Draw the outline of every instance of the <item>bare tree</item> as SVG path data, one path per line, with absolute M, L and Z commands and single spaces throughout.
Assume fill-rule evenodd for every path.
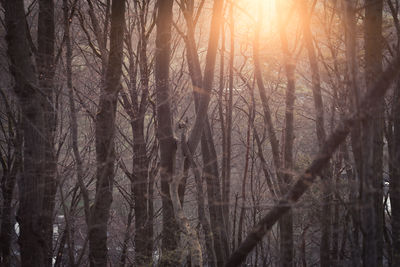
M 94 201 L 90 211 L 89 226 L 89 254 L 91 266 L 107 266 L 107 226 L 112 199 L 113 189 L 115 154 L 114 142 L 115 134 L 115 119 L 117 104 L 118 93 L 120 88 L 120 78 L 122 70 L 122 58 L 125 18 L 125 0 L 112 0 L 111 17 L 110 49 L 107 67 L 105 74 L 104 82 L 101 89 L 97 115 L 96 116 L 96 159 L 97 163 L 96 184 L 96 193 Z
M 157 131 L 160 147 L 160 165 L 161 187 L 163 214 L 163 221 L 161 266 L 172 266 L 178 264 L 177 248 L 179 239 L 177 223 L 175 217 L 170 193 L 169 184 L 173 179 L 175 164 L 175 158 L 177 147 L 177 141 L 174 136 L 173 129 L 173 119 L 170 106 L 169 71 L 171 48 L 171 36 L 172 14 L 173 0 L 157 1 L 157 14 L 156 25 L 157 30 L 156 43 L 155 70 L 157 109 L 157 113 L 158 127 Z
M 383 125 L 384 121 L 383 114 L 383 99 L 376 102 L 376 108 L 373 113 L 367 111 L 368 116 L 362 123 L 362 175 L 361 179 L 362 189 L 361 196 L 363 208 L 361 209 L 362 217 L 363 249 L 363 262 L 364 266 L 382 266 L 383 250 L 383 187 Z M 382 17 L 383 1 L 367 0 L 365 8 L 364 32 L 365 50 L 365 80 L 367 89 L 371 88 L 376 81 L 376 77 L 382 72 Z
M 304 1 L 300 4 L 302 8 L 301 13 L 303 24 L 303 30 L 304 40 L 308 55 L 311 71 L 312 81 L 312 88 L 316 118 L 316 131 L 319 148 L 325 142 L 326 134 L 324 124 L 324 109 L 322 97 L 319 68 L 311 30 L 310 26 L 312 14 L 308 7 L 308 1 Z M 330 165 L 329 164 L 323 174 L 323 188 L 324 192 L 323 201 L 323 205 L 321 213 L 321 225 L 322 231 L 321 235 L 320 262 L 321 266 L 330 266 L 330 251 L 331 229 L 331 209 L 332 189 Z
M 17 220 L 20 225 L 21 266 L 50 266 L 52 259 L 53 219 L 54 199 L 56 191 L 55 180 L 55 173 L 54 134 L 56 125 L 53 99 L 54 95 L 53 81 L 54 73 L 54 5 L 53 1 L 44 1 L 39 1 L 38 37 L 38 45 L 36 61 L 36 69 L 31 54 L 31 46 L 27 37 L 31 35 L 27 31 L 24 5 L 23 1 L 10 1 L 2 2 L 5 10 L 5 23 L 7 31 L 8 53 L 10 60 L 10 69 L 15 81 L 14 90 L 21 106 L 22 125 L 24 142 L 23 155 L 23 176 L 19 189 L 20 202 Z

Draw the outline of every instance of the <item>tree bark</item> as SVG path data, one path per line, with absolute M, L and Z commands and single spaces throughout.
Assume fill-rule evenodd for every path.
M 382 266 L 383 262 L 383 168 L 383 125 L 384 121 L 383 112 L 383 99 L 375 103 L 374 113 L 368 112 L 369 117 L 362 122 L 362 154 L 363 174 L 362 181 L 363 189 L 362 200 L 363 208 L 361 209 L 362 213 L 363 243 L 363 260 L 364 266 Z M 376 80 L 377 75 L 382 72 L 382 18 L 383 0 L 366 0 L 364 26 L 365 56 L 365 80 L 367 88 L 371 88 Z
M 174 266 L 179 264 L 177 251 L 179 239 L 178 231 L 178 227 L 174 213 L 169 184 L 173 179 L 175 164 L 175 158 L 177 147 L 177 142 L 174 137 L 173 130 L 173 119 L 170 104 L 169 72 L 171 48 L 171 36 L 172 14 L 173 0 L 159 0 L 157 3 L 157 18 L 156 25 L 157 29 L 156 38 L 155 70 L 156 88 L 157 112 L 158 127 L 157 131 L 160 147 L 160 167 L 163 221 L 162 238 L 162 252 L 160 266 Z
M 189 150 L 186 144 L 182 144 L 184 153 L 188 158 L 191 162 L 192 169 L 194 174 L 196 184 L 197 196 L 198 212 L 199 220 L 202 226 L 204 232 L 205 238 L 206 247 L 208 259 L 208 264 L 215 267 L 217 260 L 216 254 L 214 248 L 214 240 L 212 230 L 209 222 L 206 216 L 205 212 L 204 201 L 203 184 L 203 180 L 200 173 L 199 169 L 194 160 L 192 155 Z
M 391 224 L 392 228 L 392 242 L 393 246 L 392 251 L 392 266 L 396 266 L 400 265 L 400 81 L 398 81 L 396 86 L 394 90 L 393 111 L 393 146 L 391 150 L 391 156 L 389 162 L 391 166 L 390 187 L 390 199 L 392 214 Z
M 21 253 L 21 266 L 50 266 L 52 250 L 52 216 L 55 190 L 54 183 L 53 138 L 52 133 L 54 125 L 51 94 L 54 64 L 53 60 L 54 40 L 54 24 L 53 11 L 54 7 L 52 1 L 39 1 L 38 41 L 39 45 L 37 62 L 39 74 L 35 70 L 27 37 L 24 4 L 22 0 L 16 1 L 6 1 L 2 2 L 5 12 L 5 22 L 7 33 L 8 54 L 10 61 L 10 69 L 15 81 L 14 90 L 19 100 L 22 112 L 22 128 L 24 140 L 23 149 L 24 160 L 22 178 L 19 184 L 19 197 L 20 201 L 17 220 L 20 225 L 20 232 L 19 241 Z
M 142 94 L 140 103 L 135 107 L 137 114 L 131 118 L 132 120 L 131 125 L 133 136 L 133 181 L 132 185 L 133 189 L 135 217 L 135 250 L 136 264 L 139 266 L 146 266 L 152 261 L 153 247 L 153 215 L 150 208 L 150 202 L 153 202 L 150 187 L 154 185 L 150 182 L 149 171 L 149 159 L 147 155 L 145 133 L 145 117 L 148 103 L 149 85 L 149 78 L 150 72 L 148 64 L 147 48 L 148 38 L 146 26 L 146 9 L 150 3 L 146 1 L 141 6 L 139 17 L 140 17 L 139 33 L 140 35 L 139 65 L 140 71 L 140 86 Z M 138 94 L 135 92 L 131 92 L 131 97 Z M 131 84 L 134 83 L 133 79 L 137 79 L 132 77 Z M 136 88 L 130 88 L 130 90 L 136 90 Z M 132 102 L 138 103 L 137 99 Z
M 45 253 L 46 261 L 45 266 L 52 266 L 53 248 L 53 213 L 55 205 L 55 196 L 57 189 L 57 183 L 55 179 L 57 164 L 56 166 L 55 143 L 55 134 L 57 125 L 56 118 L 56 112 L 54 102 L 55 95 L 53 82 L 55 66 L 54 56 L 55 34 L 54 9 L 54 4 L 53 0 L 39 0 L 38 35 L 37 39 L 38 45 L 37 58 L 38 80 L 38 84 L 45 96 L 43 104 L 44 112 L 45 157 L 43 177 L 44 186 L 42 226 L 45 240 Z
M 115 119 L 117 103 L 117 98 L 120 86 L 120 78 L 122 71 L 122 59 L 125 19 L 125 0 L 112 0 L 110 44 L 110 49 L 107 67 L 104 82 L 101 89 L 97 115 L 96 116 L 96 159 L 97 163 L 96 182 L 96 190 L 95 199 L 90 211 L 89 230 L 89 250 L 90 266 L 96 267 L 107 266 L 107 226 L 112 198 L 114 176 L 115 150 L 114 146 L 115 132 Z
M 190 255 L 190 266 L 198 267 L 203 266 L 203 262 L 201 246 L 198 237 L 197 232 L 194 230 L 185 214 L 179 197 L 178 190 L 179 185 L 181 180 L 184 176 L 184 169 L 181 174 L 179 171 L 173 176 L 173 180 L 169 184 L 171 199 L 173 203 L 174 211 L 177 221 L 181 229 L 185 235 L 189 247 Z M 190 158 L 189 160 L 193 163 L 193 159 L 187 146 L 185 133 L 186 129 L 183 129 L 181 141 L 181 149 L 184 155 Z

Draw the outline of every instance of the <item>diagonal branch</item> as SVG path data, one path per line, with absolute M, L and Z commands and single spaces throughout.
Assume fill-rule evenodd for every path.
M 239 266 L 245 260 L 247 256 L 262 239 L 264 236 L 272 227 L 308 189 L 326 166 L 335 151 L 345 140 L 351 129 L 355 124 L 356 121 L 365 120 L 374 110 L 375 103 L 382 99 L 394 79 L 400 71 L 400 55 L 391 62 L 391 63 L 383 73 L 372 88 L 366 95 L 361 102 L 360 109 L 350 114 L 340 121 L 337 127 L 327 139 L 320 149 L 313 161 L 305 171 L 297 177 L 296 181 L 291 187 L 287 194 L 282 198 L 277 203 L 255 226 L 238 248 L 230 257 L 225 267 L 230 267 Z

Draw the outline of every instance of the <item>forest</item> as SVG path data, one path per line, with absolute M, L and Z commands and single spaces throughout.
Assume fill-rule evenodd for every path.
M 337 267 L 341 266 L 368 267 L 400 266 L 400 0 L 0 0 L 0 267 L 40 267 L 217 266 Z

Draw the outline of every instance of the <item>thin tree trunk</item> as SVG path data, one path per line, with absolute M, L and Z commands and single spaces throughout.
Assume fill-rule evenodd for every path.
M 238 206 L 238 202 L 239 194 L 237 193 L 236 192 L 235 199 L 233 219 L 232 237 L 232 245 L 231 247 L 233 251 L 236 250 L 237 242 L 238 234 L 237 236 L 236 230 L 237 212 Z
M 320 77 L 318 63 L 313 41 L 312 33 L 310 27 L 312 13 L 308 11 L 308 1 L 302 1 L 302 7 L 301 14 L 303 22 L 303 30 L 305 45 L 307 50 L 312 76 L 312 88 L 316 118 L 316 131 L 319 148 L 325 142 L 326 136 L 324 124 L 324 110 L 321 89 Z M 331 222 L 331 204 L 332 196 L 331 169 L 329 165 L 324 172 L 322 177 L 323 183 L 323 203 L 321 213 L 321 232 L 320 255 L 320 263 L 322 267 L 326 267 L 331 266 L 330 259 Z
M 145 136 L 144 135 L 144 118 L 145 114 L 142 115 L 132 122 L 133 142 L 133 173 L 132 180 L 135 216 L 135 261 L 138 266 L 144 266 L 152 260 L 153 245 L 152 236 L 149 236 L 149 227 L 153 227 L 150 220 L 153 214 L 149 214 L 148 202 L 152 200 L 148 194 L 149 180 L 148 170 L 149 166 L 149 161 L 147 156 Z
M 389 158 L 389 179 L 390 177 L 389 193 L 391 209 L 391 217 L 392 239 L 390 254 L 391 258 L 391 266 L 400 266 L 400 166 L 400 92 L 400 79 L 398 79 L 393 91 L 392 110 L 391 116 L 388 123 L 388 132 L 386 138 L 388 142 Z M 397 37 L 397 54 L 399 53 L 400 25 L 398 15 L 398 10 L 391 0 L 387 1 L 396 27 Z
M 22 137 L 18 130 L 19 124 L 13 126 L 13 123 L 9 122 L 9 137 L 12 141 L 12 144 L 8 144 L 9 146 L 13 145 L 13 149 L 8 148 L 8 151 L 14 150 L 13 155 L 13 160 L 6 160 L 6 157 L 0 159 L 0 162 L 3 168 L 2 186 L 1 187 L 3 199 L 3 206 L 1 212 L 0 244 L 0 252 L 1 258 L 0 265 L 6 267 L 11 267 L 11 255 L 12 236 L 14 231 L 13 226 L 14 218 L 12 205 L 14 188 L 17 180 L 17 173 L 21 171 L 22 163 Z M 5 98 L 4 101 L 8 101 Z M 8 118 L 11 120 L 11 117 Z
M 255 141 L 256 139 L 258 155 L 261 162 L 262 167 L 265 179 L 267 183 L 270 192 L 273 197 L 276 198 L 279 196 L 279 192 L 275 185 L 274 184 L 271 176 L 268 169 L 268 164 L 264 156 L 264 154 L 262 148 L 262 144 L 259 136 L 254 126 L 253 127 L 253 132 Z
M 242 203 L 240 212 L 238 228 L 238 243 L 240 244 L 242 241 L 243 227 L 245 215 L 246 207 L 245 209 L 246 197 L 246 186 L 249 163 L 250 143 L 251 130 L 252 120 L 252 112 L 249 112 L 248 124 L 247 133 L 246 144 L 245 163 L 241 191 L 242 189 L 241 195 L 242 199 L 241 200 Z
M 191 152 L 193 153 L 200 141 L 204 124 L 205 124 L 206 118 L 205 114 L 207 113 L 208 105 L 210 101 L 211 96 L 211 92 L 213 85 L 215 66 L 219 35 L 220 35 L 220 27 L 222 19 L 222 14 L 223 0 L 215 0 L 214 2 L 211 21 L 210 30 L 210 36 L 208 42 L 208 46 L 207 53 L 205 61 L 206 61 L 203 76 L 202 87 L 200 88 L 202 93 L 204 93 L 202 98 L 200 99 L 199 104 L 198 110 L 196 113 L 196 120 L 191 130 L 188 140 L 188 145 Z
M 198 167 L 195 163 L 192 156 L 190 154 L 191 165 L 193 166 L 192 169 L 194 173 L 196 185 L 197 192 L 198 212 L 199 220 L 202 226 L 204 232 L 206 247 L 208 258 L 208 264 L 211 266 L 215 266 L 217 261 L 216 254 L 214 248 L 214 242 L 212 230 L 209 222 L 206 216 L 205 209 L 204 200 L 203 183 L 201 175 Z M 189 153 L 187 150 L 185 153 Z M 187 148 L 184 148 L 184 152 L 185 150 Z
M 214 242 L 214 247 L 217 259 L 217 266 L 222 266 L 225 261 L 228 254 L 227 246 L 227 242 L 226 229 L 224 224 L 223 211 L 221 203 L 222 201 L 221 190 L 218 178 L 218 170 L 216 164 L 216 158 L 215 153 L 209 145 L 205 136 L 202 136 L 201 147 L 203 161 L 204 171 L 203 171 L 207 186 L 208 204 L 209 204 L 210 222 L 211 228 L 213 232 Z
M 288 192 L 288 188 L 292 181 L 293 159 L 294 126 L 294 112 L 295 90 L 295 65 L 294 60 L 288 49 L 288 43 L 285 29 L 281 20 L 280 25 L 280 36 L 284 58 L 285 69 L 287 81 L 286 98 L 285 123 L 283 147 L 283 164 L 284 172 L 282 176 L 282 180 L 283 184 L 281 193 L 285 194 Z M 279 225 L 281 241 L 280 239 L 280 264 L 284 267 L 292 267 L 293 265 L 294 252 L 293 229 L 293 214 L 291 209 L 280 219 Z
M 130 229 L 132 224 L 133 217 L 133 203 L 129 203 L 129 211 L 127 221 L 124 238 L 122 245 L 122 248 L 120 260 L 120 267 L 125 267 L 126 263 L 128 248 L 131 233 Z
M 392 230 L 392 242 L 393 246 L 392 251 L 392 266 L 400 266 L 400 81 L 398 81 L 394 90 L 393 109 L 393 146 L 391 152 L 391 156 L 389 162 L 391 166 L 390 185 L 390 199 L 392 214 L 391 222 Z
M 339 188 L 340 183 L 341 167 L 344 163 L 343 161 L 345 150 L 345 145 L 341 145 L 338 153 L 336 158 L 333 162 L 332 179 L 334 179 L 334 194 L 332 226 L 332 246 L 331 261 L 334 266 L 339 266 L 339 256 L 340 250 L 339 243 L 340 221 L 341 212 L 340 207 L 340 186 Z M 348 240 L 345 234 L 343 239 L 344 240 Z
M 226 115 L 224 112 L 224 103 L 226 107 L 226 94 L 224 93 L 225 87 L 225 57 L 226 47 L 225 43 L 226 35 L 224 24 L 223 22 L 221 25 L 221 39 L 220 58 L 220 62 L 219 66 L 220 72 L 219 83 L 218 102 L 218 106 L 219 116 L 221 127 L 221 143 L 222 149 L 221 164 L 222 196 L 223 202 L 227 199 L 225 187 L 227 189 L 228 180 L 227 182 L 228 176 L 228 172 L 227 159 L 228 155 L 227 148 L 228 150 L 227 143 L 227 124 L 226 119 L 227 121 Z
M 254 53 L 255 75 L 260 94 L 264 112 L 264 120 L 268 130 L 275 168 L 278 180 L 280 195 L 281 196 L 286 194 L 291 178 L 291 174 L 289 174 L 292 168 L 292 149 L 294 136 L 293 135 L 293 116 L 294 94 L 294 66 L 286 59 L 285 66 L 286 74 L 288 81 L 286 93 L 286 109 L 285 118 L 286 124 L 284 138 L 283 166 L 280 159 L 280 152 L 279 145 L 272 122 L 271 114 L 266 95 L 260 67 L 259 50 L 259 36 L 261 20 L 258 23 L 254 45 Z M 293 267 L 293 223 L 292 212 L 290 209 L 288 213 L 281 217 L 279 224 L 281 238 L 280 245 L 280 250 L 281 266 Z M 285 57 L 289 57 L 287 49 L 287 43 L 286 36 L 283 29 L 280 30 L 282 46 L 285 56 Z M 285 172 L 282 172 L 281 167 L 285 168 Z
M 235 45 L 235 41 L 234 36 L 235 32 L 234 23 L 234 5 L 232 1 L 229 8 L 229 19 L 230 41 L 229 76 L 228 86 L 229 90 L 228 98 L 228 102 L 226 106 L 226 129 L 225 133 L 226 141 L 226 165 L 225 163 L 226 171 L 225 184 L 223 188 L 223 194 L 224 198 L 222 199 L 224 207 L 224 217 L 227 231 L 230 231 L 229 219 L 230 191 L 231 167 L 231 158 L 232 130 L 232 117 L 233 109 L 232 111 L 233 99 L 233 91 L 234 75 L 233 71 L 234 67 Z
M 302 230 L 301 237 L 301 245 L 300 252 L 302 265 L 303 267 L 307 267 L 306 246 L 306 235 L 308 228 L 308 226 L 307 226 Z
M 204 170 L 208 191 L 208 198 L 210 213 L 211 228 L 215 253 L 218 262 L 223 262 L 224 255 L 223 248 L 223 242 L 221 230 L 222 227 L 217 226 L 222 223 L 222 214 L 218 215 L 218 199 L 221 199 L 221 194 L 218 194 L 221 189 L 218 182 L 218 171 L 217 160 L 214 143 L 212 139 L 210 126 L 208 118 L 208 114 L 206 114 L 206 119 L 201 140 L 201 147 Z M 188 58 L 189 66 L 192 82 L 194 88 L 201 88 L 202 78 L 198 55 L 193 43 L 188 46 L 188 57 L 190 53 L 192 58 Z M 195 106 L 197 111 L 201 97 L 201 95 L 194 89 Z M 193 57 L 194 52 L 197 55 Z
M 178 189 L 180 182 L 184 175 L 178 172 L 173 178 L 169 185 L 171 197 L 172 203 L 173 201 L 174 212 L 181 229 L 186 237 L 190 252 L 190 262 L 189 266 L 193 266 L 198 267 L 203 266 L 203 262 L 201 246 L 198 237 L 197 233 L 190 224 L 189 219 L 185 216 L 180 199 L 179 198 Z M 190 152 L 187 146 L 185 132 L 184 128 L 182 135 L 181 141 L 182 151 L 185 156 L 191 158 L 191 162 L 193 162 L 193 159 L 191 155 L 188 155 Z

